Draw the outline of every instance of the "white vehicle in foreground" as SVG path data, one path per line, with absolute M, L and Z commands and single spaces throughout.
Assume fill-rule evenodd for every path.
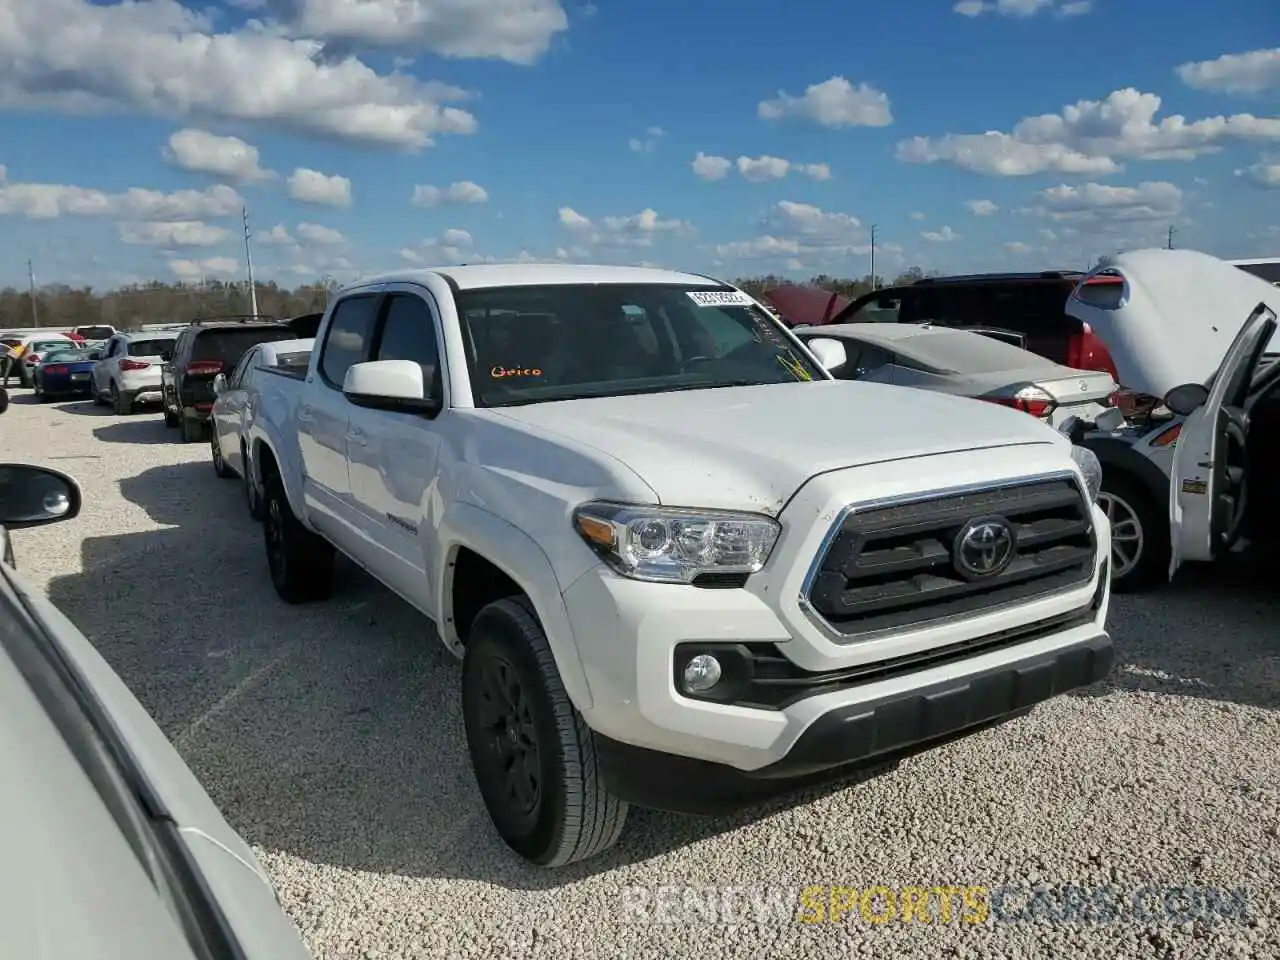
M 266 553 L 273 585 L 288 603 L 320 599 L 332 590 L 335 547 L 431 619 L 446 647 L 462 658 L 462 711 L 477 783 L 494 826 L 510 847 L 537 864 L 560 865 L 597 854 L 617 841 L 629 804 L 697 813 L 734 809 L 818 776 L 888 760 L 1001 720 L 1108 674 L 1109 526 L 1093 502 L 1101 472 L 1093 455 L 1036 419 L 1008 408 L 898 387 L 836 381 L 823 369 L 846 359 L 839 342 L 819 339 L 806 348 L 750 296 L 708 277 L 653 269 L 557 265 L 477 265 L 391 274 L 340 290 L 323 318 L 305 379 L 285 376 L 251 429 L 251 469 L 264 492 Z
M 253 424 L 264 408 L 274 409 L 269 396 L 282 380 L 268 374 L 268 369 L 300 378 L 305 376 L 314 340 L 310 338 L 268 342 L 256 345 L 246 352 L 229 374 L 218 374 L 213 381 L 215 399 L 210 416 L 211 458 L 215 472 L 220 477 L 230 479 L 238 477 L 243 480 L 250 515 L 261 520 L 261 491 L 255 483 L 249 482 L 251 471 L 246 468 L 249 446 L 248 441 Z
M 93 370 L 93 399 L 96 404 L 110 403 L 115 413 L 125 415 L 132 413 L 136 404 L 144 402 L 159 402 L 161 398 L 161 381 L 162 355 L 174 348 L 175 336 L 148 332 L 125 332 L 113 334 L 101 349 Z
M 1182 561 L 1209 561 L 1241 542 L 1280 543 L 1280 500 L 1273 493 L 1280 478 L 1280 366 L 1277 362 L 1276 312 L 1280 305 L 1280 289 L 1228 262 L 1194 251 L 1153 249 L 1120 254 L 1094 273 L 1122 277 L 1123 284 L 1081 284 L 1067 301 L 1067 312 L 1090 325 L 1108 347 L 1125 388 L 1137 396 L 1126 420 L 1116 412 L 1079 424 L 1072 436 L 1096 453 L 1104 468 L 1100 502 L 1112 523 L 1113 574 L 1117 590 L 1142 590 L 1167 582 Z

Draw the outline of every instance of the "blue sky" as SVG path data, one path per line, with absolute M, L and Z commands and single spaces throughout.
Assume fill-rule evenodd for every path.
M 228 0 L 182 6 L 173 0 L 5 0 L 11 18 L 0 23 L 0 283 L 25 283 L 29 257 L 39 280 L 109 286 L 141 279 L 244 278 L 241 203 L 249 206 L 258 274 L 291 285 L 328 275 L 340 281 L 409 264 L 534 258 L 657 263 L 736 277 L 764 273 L 862 275 L 875 224 L 880 274 L 915 264 L 944 271 L 1076 267 L 1118 248 L 1163 244 L 1171 224 L 1178 244 L 1232 257 L 1280 255 L 1280 47 L 1280 15 L 1273 0 L 1234 0 L 1216 14 L 1186 0 L 921 0 L 900 6 L 831 0 L 795 4 L 585 3 L 575 0 Z

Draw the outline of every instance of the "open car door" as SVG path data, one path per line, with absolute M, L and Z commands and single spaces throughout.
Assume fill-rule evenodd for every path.
M 1265 349 L 1277 327 L 1276 313 L 1260 302 L 1236 336 L 1208 390 L 1206 401 L 1187 415 L 1176 444 L 1171 471 L 1170 508 L 1172 552 L 1169 573 L 1170 579 L 1183 561 L 1210 561 L 1235 544 L 1244 515 L 1247 484 L 1246 452 L 1249 421 L 1245 403 Z

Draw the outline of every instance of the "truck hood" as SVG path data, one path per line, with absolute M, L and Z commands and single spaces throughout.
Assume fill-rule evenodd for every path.
M 554 402 L 488 410 L 549 435 L 556 434 L 599 449 L 625 464 L 653 489 L 661 504 L 745 510 L 777 515 L 796 491 L 813 476 L 838 469 L 939 454 L 1026 444 L 1066 443 L 1056 432 L 1028 414 L 992 404 L 902 387 L 831 380 Z M 912 464 L 911 471 L 928 468 Z
M 1106 274 L 1121 276 L 1123 284 L 1078 285 L 1067 301 L 1066 312 L 1091 326 L 1111 353 L 1122 387 L 1163 398 L 1174 387 L 1188 383 L 1208 383 L 1216 374 L 1231 343 L 1260 302 L 1275 310 L 1280 306 L 1280 289 L 1222 260 L 1196 251 L 1152 249 L 1119 254 L 1089 275 Z M 1280 349 L 1274 336 L 1267 352 Z

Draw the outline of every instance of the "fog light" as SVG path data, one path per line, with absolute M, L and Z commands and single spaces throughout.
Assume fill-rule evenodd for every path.
M 712 654 L 701 654 L 692 658 L 685 667 L 683 673 L 683 681 L 686 691 L 693 693 L 704 693 L 710 690 L 721 680 L 722 670 L 720 663 Z

